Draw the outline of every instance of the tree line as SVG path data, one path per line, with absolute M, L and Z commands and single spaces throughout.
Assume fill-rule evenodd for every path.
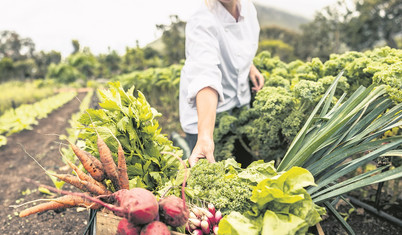
M 337 54 L 352 50 L 362 51 L 386 45 L 392 48 L 401 48 L 402 42 L 402 29 L 400 25 L 402 21 L 402 2 L 397 0 L 352 0 L 354 1 L 339 0 L 336 4 L 328 6 L 317 13 L 312 21 L 301 26 L 298 32 L 274 26 L 270 26 L 261 28 L 260 36 L 259 51 L 269 51 L 273 56 L 277 56 L 282 60 L 287 62 L 298 59 L 308 61 L 316 57 L 324 61 L 328 60 L 332 52 Z M 44 52 L 45 51 L 35 52 L 35 43 L 29 38 L 23 38 L 13 31 L 0 31 L 0 81 L 46 78 L 54 78 L 61 82 L 66 83 L 74 82 L 78 79 L 85 81 L 96 78 L 110 78 L 119 74 L 155 67 L 162 67 L 182 63 L 184 59 L 185 22 L 173 15 L 170 24 L 166 25 L 160 24 L 155 27 L 162 32 L 161 41 L 164 49 L 161 50 L 148 46 L 142 48 L 138 46 L 131 48 L 127 47 L 123 55 L 119 55 L 115 50 L 110 50 L 106 54 L 94 55 L 87 46 L 82 49 L 78 40 L 72 40 L 73 52 L 65 58 L 62 58 L 61 53 L 56 51 Z

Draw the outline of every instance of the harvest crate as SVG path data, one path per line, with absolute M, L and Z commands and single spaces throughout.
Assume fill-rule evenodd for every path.
M 96 230 L 91 234 L 96 235 L 115 235 L 117 230 L 118 224 L 122 218 L 115 215 L 109 211 L 105 210 L 106 211 L 98 211 L 96 214 L 95 226 L 94 230 Z M 182 233 L 171 231 L 171 235 L 187 235 Z
M 122 218 L 117 216 L 112 213 L 108 211 L 98 211 L 96 214 L 96 219 L 95 234 L 98 235 L 115 235 L 117 230 L 118 224 Z

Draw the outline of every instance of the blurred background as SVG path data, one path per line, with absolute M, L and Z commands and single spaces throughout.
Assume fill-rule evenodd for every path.
M 111 1 L 99 0 L 88 0 L 84 1 L 74 0 L 38 0 L 34 1 L 24 0 L 1 0 L 0 7 L 3 11 L 0 15 L 0 82 L 10 79 L 41 78 L 49 77 L 48 68 L 51 64 L 57 65 L 77 53 L 84 53 L 86 64 L 86 71 L 82 74 L 88 78 L 107 78 L 117 74 L 146 68 L 168 66 L 184 59 L 184 30 L 186 19 L 205 1 L 201 0 L 174 0 L 170 1 L 156 0 L 141 1 L 137 0 L 128 1 L 124 0 Z M 254 0 L 258 13 L 261 29 L 259 51 L 266 50 L 286 61 L 298 59 L 309 60 L 315 56 L 325 61 L 331 53 L 342 53 L 349 50 L 363 51 L 378 46 L 401 47 L 401 2 L 394 0 L 309 0 L 305 1 L 287 0 Z

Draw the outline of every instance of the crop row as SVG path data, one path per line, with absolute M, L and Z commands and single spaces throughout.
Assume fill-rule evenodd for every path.
M 6 111 L 7 109 L 14 108 L 18 107 L 19 105 L 37 102 L 39 100 L 54 94 L 54 86 L 51 82 L 40 80 L 36 80 L 32 82 L 24 81 L 25 82 L 18 81 L 12 81 L 0 84 L 0 90 L 2 91 L 0 95 L 0 115 Z
M 38 120 L 47 117 L 53 110 L 57 109 L 65 104 L 71 100 L 76 96 L 77 92 L 63 92 L 50 97 L 39 101 L 32 104 L 24 104 L 15 109 L 10 109 L 5 112 L 0 118 L 0 146 L 5 145 L 7 142 L 6 136 L 28 129 L 32 129 L 32 126 L 38 124 Z

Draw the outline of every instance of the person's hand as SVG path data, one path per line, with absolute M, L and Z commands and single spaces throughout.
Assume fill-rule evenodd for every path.
M 190 156 L 188 161 L 190 165 L 190 167 L 192 167 L 197 163 L 199 159 L 206 158 L 209 162 L 214 163 L 215 161 L 214 154 L 213 156 L 214 150 L 214 142 L 212 138 L 198 138 L 197 142 Z
M 264 84 L 264 78 L 263 76 L 258 70 L 253 63 L 250 68 L 250 72 L 249 75 L 250 79 L 253 84 L 252 90 L 256 92 L 262 89 Z

